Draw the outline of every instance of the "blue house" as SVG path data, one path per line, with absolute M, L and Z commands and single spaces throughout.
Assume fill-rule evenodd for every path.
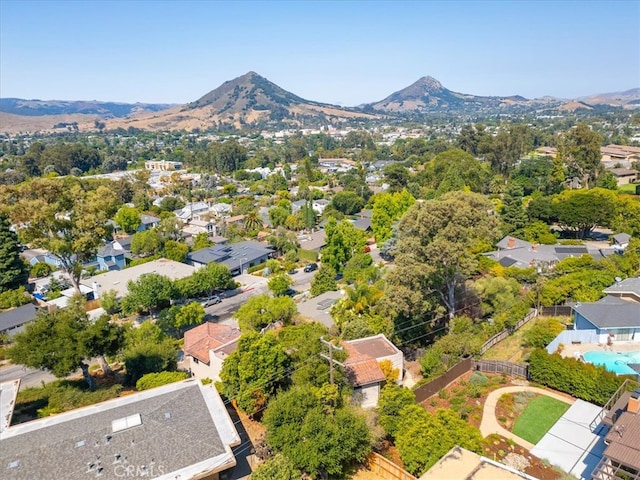
M 115 241 L 106 245 L 99 250 L 97 256 L 97 261 L 99 270 L 103 271 L 120 270 L 126 267 L 125 250 Z
M 608 295 L 597 302 L 589 303 L 578 303 L 573 306 L 575 330 L 595 330 L 599 343 L 606 343 L 610 335 L 617 340 L 631 340 L 640 341 L 640 303 Z
M 137 230 L 139 232 L 145 231 L 157 226 L 160 224 L 161 219 L 152 215 L 142 214 L 141 217 L 141 223 Z

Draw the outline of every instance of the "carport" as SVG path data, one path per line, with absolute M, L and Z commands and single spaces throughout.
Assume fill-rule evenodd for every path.
M 594 432 L 589 429 L 590 422 L 601 412 L 601 407 L 578 399 L 544 436 L 530 452 L 542 459 L 546 459 L 552 464 L 582 479 L 591 479 L 590 474 L 596 466 L 601 458 L 605 448 L 604 439 L 608 429 L 600 423 Z

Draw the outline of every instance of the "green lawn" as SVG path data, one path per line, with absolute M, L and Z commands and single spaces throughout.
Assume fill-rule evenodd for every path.
M 535 445 L 568 409 L 571 405 L 556 399 L 543 395 L 534 398 L 528 403 L 525 409 L 517 419 L 513 429 L 513 433 Z

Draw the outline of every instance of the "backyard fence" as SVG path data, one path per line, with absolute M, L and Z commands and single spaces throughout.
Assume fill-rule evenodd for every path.
M 506 374 L 512 376 L 528 379 L 528 365 L 510 362 L 495 360 L 480 360 L 476 361 L 473 361 L 473 370 L 480 371 L 485 373 L 502 374 Z
M 374 452 L 368 456 L 368 467 L 371 471 L 388 480 L 416 480 L 416 477 L 410 474 L 400 467 L 386 458 Z
M 556 352 L 560 344 L 562 344 L 566 347 L 572 344 L 577 344 L 598 343 L 599 341 L 596 329 L 590 330 L 563 330 L 552 342 L 547 345 L 546 349 L 549 354 Z
M 548 307 L 541 307 L 540 311 L 540 315 L 547 316 L 572 316 L 572 307 L 567 305 L 556 305 Z
M 538 313 L 537 309 L 531 309 L 527 315 L 516 323 L 512 328 L 507 328 L 493 336 L 488 340 L 484 343 L 480 350 L 479 355 L 482 355 L 493 346 L 506 338 L 514 332 L 519 329 L 533 318 L 537 317 Z
M 461 361 L 450 369 L 443 375 L 415 389 L 413 393 L 416 397 L 416 401 L 420 403 L 432 396 L 465 373 L 471 370 L 473 361 L 470 357 Z

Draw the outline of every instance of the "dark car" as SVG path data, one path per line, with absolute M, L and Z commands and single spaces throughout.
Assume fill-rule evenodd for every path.
M 318 269 L 318 265 L 315 263 L 309 263 L 311 264 L 307 264 L 304 268 L 304 272 L 310 272 L 314 271 Z

